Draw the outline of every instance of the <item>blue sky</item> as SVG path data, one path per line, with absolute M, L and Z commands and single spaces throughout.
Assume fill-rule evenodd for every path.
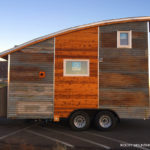
M 44 35 L 58 31 L 62 29 L 84 24 L 110 19 L 114 19 L 126 17 L 145 16 L 150 16 L 150 0 L 0 0 L 0 51 L 8 49 L 14 46 Z

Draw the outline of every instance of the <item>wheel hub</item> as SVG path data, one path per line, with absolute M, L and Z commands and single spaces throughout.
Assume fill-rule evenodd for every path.
M 112 125 L 112 121 L 110 117 L 106 115 L 102 115 L 104 116 L 101 116 L 99 120 L 99 124 L 104 128 L 108 128 Z
M 79 115 L 75 117 L 74 120 L 74 124 L 77 128 L 81 128 L 85 127 L 86 123 L 86 120 L 84 116 L 80 115 Z

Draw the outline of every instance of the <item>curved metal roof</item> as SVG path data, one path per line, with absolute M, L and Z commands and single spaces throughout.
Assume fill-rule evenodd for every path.
M 106 20 L 93 23 L 82 25 L 70 28 L 63 30 L 50 34 L 37 38 L 34 39 L 17 46 L 7 50 L 0 53 L 0 57 L 3 57 L 11 53 L 19 50 L 26 47 L 31 45 L 45 40 L 48 39 L 59 36 L 63 34 L 64 34 L 75 31 L 84 29 L 97 26 L 102 26 L 112 24 L 124 23 L 129 22 L 147 21 L 150 21 L 150 16 L 147 16 L 143 17 L 134 17 L 124 18 L 118 19 Z

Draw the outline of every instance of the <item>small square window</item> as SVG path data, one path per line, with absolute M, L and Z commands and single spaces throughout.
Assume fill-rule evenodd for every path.
M 132 48 L 132 34 L 131 33 L 133 32 L 129 31 L 118 31 L 117 34 L 117 48 Z
M 89 76 L 89 60 L 78 60 L 74 59 L 76 60 L 65 59 L 64 62 L 64 76 Z

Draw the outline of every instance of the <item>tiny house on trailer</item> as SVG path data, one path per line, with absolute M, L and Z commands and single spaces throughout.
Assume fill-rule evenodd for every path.
M 89 126 L 91 121 L 94 120 L 97 128 L 103 130 L 107 130 L 114 127 L 119 119 L 124 118 L 139 119 L 150 118 L 149 85 L 148 57 L 149 39 L 149 25 L 150 17 L 137 17 L 135 18 L 127 18 L 103 21 L 71 28 L 41 37 L 17 46 L 4 52 L 0 53 L 0 57 L 4 58 L 8 60 L 8 78 L 7 101 L 7 118 L 18 119 L 54 119 L 54 121 L 58 121 L 62 118 L 69 118 L 70 125 L 73 129 L 80 130 L 87 129 Z

